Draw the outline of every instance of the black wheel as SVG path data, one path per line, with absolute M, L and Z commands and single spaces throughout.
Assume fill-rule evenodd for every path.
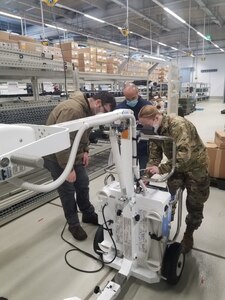
M 96 254 L 97 253 L 99 255 L 101 255 L 102 251 L 99 247 L 99 245 L 98 244 L 102 242 L 104 238 L 103 231 L 103 225 L 100 225 L 97 230 L 94 238 L 93 244 L 93 248 Z
M 167 282 L 172 285 L 176 285 L 179 280 L 182 274 L 185 262 L 185 255 L 182 251 L 182 249 L 181 244 L 176 242 L 170 245 L 168 245 L 164 256 L 161 274 L 162 274 L 162 276 L 166 278 Z

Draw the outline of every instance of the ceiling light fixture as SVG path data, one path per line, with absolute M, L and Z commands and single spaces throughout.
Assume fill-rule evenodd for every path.
M 178 51 L 178 49 L 174 47 L 171 47 L 171 49 Z
M 221 49 L 220 48 L 220 47 L 212 42 L 209 37 L 208 37 L 204 35 L 200 32 L 198 31 L 183 19 L 176 14 L 171 10 L 163 5 L 163 4 L 156 0 L 151 0 L 159 6 L 163 8 L 163 9 L 174 17 L 187 26 L 191 29 L 193 30 L 200 36 L 204 39 L 208 41 L 217 48 Z M 174 48 L 172 47 L 171 47 L 172 49 Z
M 167 7 L 163 7 L 163 9 L 174 17 L 178 20 L 184 24 L 186 24 L 186 21 L 180 17 L 175 13 L 168 8 Z
M 0 11 L 0 14 L 4 16 L 13 18 L 21 20 L 22 18 L 18 16 L 11 14 Z
M 156 56 L 148 55 L 144 55 L 144 58 L 148 58 L 161 61 L 166 61 L 166 60 L 160 57 Z
M 45 24 L 45 26 L 56 29 L 64 31 L 66 31 L 68 30 L 60 27 L 59 27 L 49 24 Z
M 105 23 L 105 21 L 89 15 L 88 14 L 84 14 L 84 16 L 93 20 L 97 21 L 101 23 Z
M 116 42 L 110 41 L 108 42 L 111 44 L 112 44 L 116 45 L 121 46 L 121 44 Z
M 158 44 L 163 46 L 167 46 L 167 45 L 161 42 L 158 42 Z
M 221 53 L 222 52 L 225 52 L 224 50 L 220 48 Z
M 136 48 L 131 46 L 128 48 L 138 51 L 138 48 Z

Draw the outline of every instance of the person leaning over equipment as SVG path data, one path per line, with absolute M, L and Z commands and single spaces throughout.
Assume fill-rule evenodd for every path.
M 89 180 L 86 169 L 89 161 L 88 151 L 89 137 L 89 131 L 86 131 L 81 138 L 73 168 L 65 181 L 58 189 L 59 196 L 61 200 L 66 220 L 68 221 L 69 230 L 75 239 L 80 240 L 85 240 L 88 236 L 80 224 L 77 211 L 77 204 L 82 214 L 82 222 L 98 225 L 98 217 L 89 199 Z M 106 113 L 115 109 L 116 105 L 115 98 L 107 92 L 102 92 L 95 94 L 92 98 L 88 98 L 81 92 L 79 91 L 72 94 L 68 100 L 62 102 L 56 106 L 50 114 L 47 121 L 47 125 L 51 125 L 87 117 L 101 113 Z M 45 157 L 44 162 L 45 162 L 44 166 L 49 170 L 54 180 L 56 180 L 62 173 L 67 163 L 70 154 L 71 148 L 62 151 Z M 76 132 L 70 133 L 71 147 L 76 136 Z
M 131 109 L 133 112 L 136 120 L 138 120 L 138 114 L 142 107 L 146 105 L 151 105 L 153 104 L 148 101 L 143 99 L 139 94 L 139 93 L 138 89 L 136 85 L 132 83 L 127 83 L 129 84 L 126 84 L 123 90 L 123 93 L 125 97 L 125 100 L 117 105 L 116 109 Z M 140 169 L 145 169 L 146 165 L 148 161 L 148 142 L 146 141 L 140 141 L 137 146 L 137 156 L 139 163 Z
M 188 253 L 193 246 L 193 232 L 201 225 L 203 217 L 203 212 L 204 204 L 208 198 L 210 181 L 208 171 L 208 159 L 206 149 L 196 130 L 195 126 L 191 122 L 184 118 L 178 116 L 174 117 L 161 115 L 156 107 L 144 106 L 139 113 L 139 121 L 144 127 L 153 126 L 156 134 L 173 138 L 176 144 L 176 161 L 175 172 L 168 180 L 168 187 L 171 194 L 173 196 L 178 188 L 186 189 L 187 191 L 186 205 L 188 213 L 185 220 L 187 226 L 181 243 L 183 252 Z M 150 142 L 150 156 L 146 171 L 149 175 L 169 173 L 172 167 L 172 158 L 171 143 L 159 141 Z M 160 163 L 164 153 L 168 160 L 164 163 Z

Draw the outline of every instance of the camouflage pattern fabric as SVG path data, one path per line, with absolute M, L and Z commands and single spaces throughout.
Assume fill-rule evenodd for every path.
M 168 180 L 168 185 L 171 195 L 174 195 L 179 187 L 187 190 L 186 207 L 187 205 L 188 214 L 186 218 L 186 223 L 194 229 L 197 229 L 201 224 L 203 217 L 203 212 L 204 202 L 208 199 L 209 193 L 209 185 L 210 183 L 208 171 L 208 158 L 205 146 L 199 136 L 196 129 L 192 123 L 186 119 L 181 117 L 177 117 L 163 116 L 162 122 L 158 132 L 159 135 L 168 136 L 173 138 L 176 144 L 176 159 L 175 172 Z M 150 158 L 147 166 L 155 165 L 159 167 L 160 174 L 162 174 L 170 172 L 172 167 L 172 146 L 170 141 L 155 141 L 150 143 Z M 166 163 L 161 163 L 161 162 L 164 153 L 167 159 Z

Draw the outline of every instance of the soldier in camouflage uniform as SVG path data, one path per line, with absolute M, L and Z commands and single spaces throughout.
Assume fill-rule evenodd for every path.
M 183 117 L 179 117 L 163 116 L 155 107 L 149 106 L 143 107 L 139 113 L 139 121 L 144 127 L 153 126 L 156 134 L 173 138 L 176 144 L 176 159 L 175 172 L 168 180 L 168 185 L 171 195 L 175 195 L 177 189 L 180 187 L 187 190 L 186 206 L 188 213 L 185 220 L 187 225 L 181 244 L 184 252 L 186 253 L 190 251 L 193 246 L 193 233 L 201 224 L 203 217 L 203 212 L 204 202 L 208 199 L 209 191 L 208 159 L 206 149 L 198 134 L 196 129 L 192 123 Z M 148 164 L 147 171 L 150 175 L 157 174 L 164 174 L 170 172 L 172 167 L 172 149 L 171 142 L 165 141 L 155 141 L 150 143 L 150 158 Z M 161 163 L 164 153 L 168 160 L 164 163 Z

